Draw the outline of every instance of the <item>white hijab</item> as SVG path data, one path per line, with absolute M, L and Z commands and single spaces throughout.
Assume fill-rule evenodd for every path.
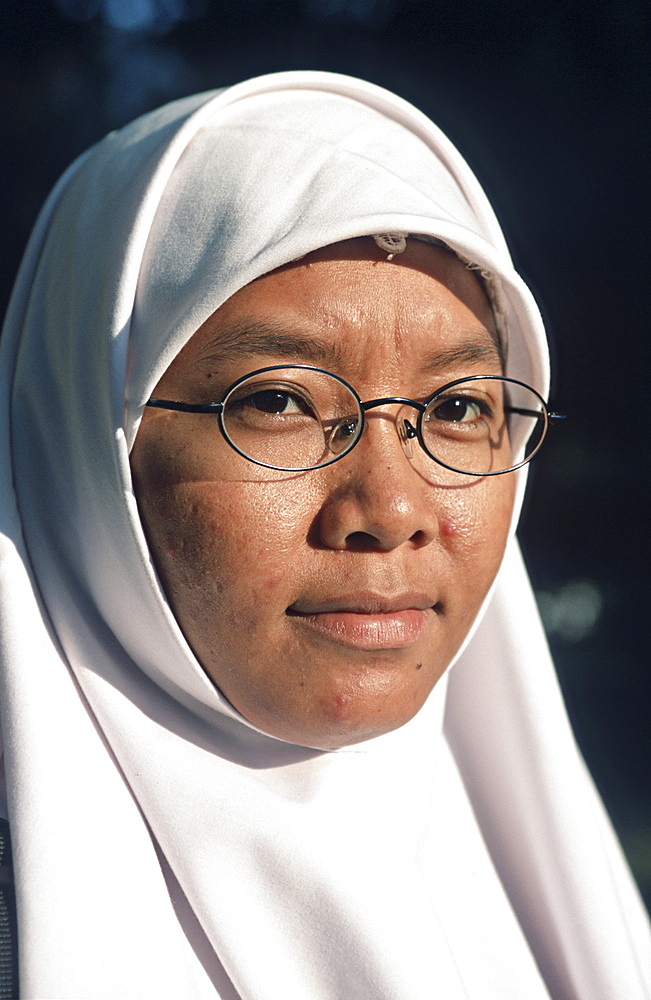
M 572 738 L 527 578 L 513 536 L 494 589 L 462 654 L 416 718 L 396 732 L 336 753 L 295 746 L 260 733 L 239 716 L 210 683 L 184 640 L 156 577 L 133 496 L 128 457 L 146 398 L 174 355 L 215 308 L 255 277 L 318 247 L 359 235 L 398 232 L 435 236 L 492 275 L 494 298 L 508 346 L 508 373 L 547 391 L 547 364 L 543 328 L 532 296 L 514 271 L 492 209 L 467 165 L 439 130 L 413 107 L 377 87 L 343 76 L 309 72 L 276 74 L 170 105 L 109 136 L 71 167 L 48 200 L 24 257 L 1 342 L 0 593 L 1 720 L 9 815 L 14 842 L 19 924 L 21 996 L 33 998 L 218 998 L 225 1000 L 544 1000 L 642 1000 L 651 996 L 651 950 L 646 919 L 613 834 Z

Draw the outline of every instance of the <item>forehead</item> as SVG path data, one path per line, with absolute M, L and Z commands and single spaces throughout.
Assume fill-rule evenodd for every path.
M 424 356 L 458 356 L 459 364 L 464 360 L 500 364 L 500 354 L 492 309 L 479 279 L 450 251 L 410 238 L 406 252 L 391 259 L 367 237 L 323 248 L 260 278 L 238 291 L 202 325 L 172 364 L 170 371 L 190 370 L 207 365 L 258 359 L 262 367 L 270 357 L 323 365 L 350 377 L 373 363 L 420 364 Z

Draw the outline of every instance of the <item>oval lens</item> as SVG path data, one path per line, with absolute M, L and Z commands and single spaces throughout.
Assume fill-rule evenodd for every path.
M 361 416 L 356 398 L 348 387 L 335 376 L 317 369 L 289 366 L 262 370 L 253 374 L 236 385 L 225 399 L 222 419 L 224 431 L 230 442 L 241 454 L 260 465 L 287 471 L 303 471 L 327 464 L 346 452 L 355 443 Z
M 540 397 L 529 387 L 514 380 L 484 377 L 473 379 L 466 379 L 444 388 L 431 399 L 421 421 L 422 441 L 430 456 L 443 465 L 457 472 L 475 476 L 492 475 L 511 470 L 529 459 L 541 444 L 547 425 L 546 409 Z

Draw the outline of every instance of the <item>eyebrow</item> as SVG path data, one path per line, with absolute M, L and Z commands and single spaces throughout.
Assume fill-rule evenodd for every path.
M 256 321 L 245 321 L 217 332 L 197 360 L 201 363 L 213 361 L 229 361 L 261 354 L 290 360 L 299 358 L 303 361 L 321 366 L 338 368 L 342 365 L 342 356 L 339 348 L 322 340 L 317 336 L 289 331 L 285 325 Z
M 502 372 L 505 368 L 505 358 L 500 343 L 495 340 L 490 332 L 486 331 L 489 339 L 477 338 L 469 339 L 456 346 L 440 351 L 433 352 L 425 361 L 423 366 L 425 371 L 437 372 L 467 364 L 486 363 L 498 363 Z
M 216 332 L 198 358 L 197 363 L 230 361 L 257 355 L 266 355 L 273 358 L 304 362 L 337 371 L 343 367 L 344 361 L 340 348 L 321 339 L 317 336 L 290 330 L 285 325 L 255 320 L 246 320 Z M 504 371 L 505 360 L 499 340 L 488 329 L 482 328 L 476 332 L 469 332 L 468 339 L 450 348 L 434 351 L 425 358 L 422 367 L 424 371 L 434 373 L 469 364 L 497 362 Z

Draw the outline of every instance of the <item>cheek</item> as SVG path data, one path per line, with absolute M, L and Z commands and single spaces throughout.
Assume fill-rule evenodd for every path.
M 202 568 L 202 574 L 209 588 L 211 579 L 219 578 L 223 589 L 227 591 L 224 599 L 240 609 L 251 605 L 259 614 L 265 603 L 270 604 L 275 593 L 290 586 L 293 564 L 304 542 L 309 518 L 305 513 L 309 508 L 309 498 L 295 495 L 288 496 L 284 485 L 253 483 L 245 484 L 216 483 L 188 488 L 191 509 L 186 522 L 194 559 Z
M 150 436 L 147 446 L 134 451 L 132 466 L 140 513 L 161 580 L 177 618 L 192 646 L 214 645 L 218 634 L 224 639 L 229 630 L 254 627 L 267 608 L 284 607 L 291 602 L 291 595 L 284 604 L 283 593 L 291 587 L 292 566 L 306 533 L 314 500 L 304 481 L 262 482 L 242 482 L 207 480 L 191 455 L 181 449 L 171 449 Z
M 470 617 L 478 609 L 500 566 L 511 524 L 515 492 L 515 482 L 512 474 L 480 480 L 466 488 L 450 491 L 439 519 L 439 528 L 441 543 L 447 553 L 452 570 L 457 598 Z

